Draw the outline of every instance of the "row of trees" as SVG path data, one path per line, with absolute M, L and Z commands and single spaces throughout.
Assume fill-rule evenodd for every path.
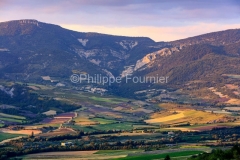
M 213 152 L 209 153 L 206 153 L 200 154 L 197 156 L 193 156 L 187 160 L 231 160 L 232 159 L 236 160 L 240 160 L 240 149 L 239 145 L 236 145 L 231 148 L 232 149 L 227 150 L 215 149 L 211 151 Z

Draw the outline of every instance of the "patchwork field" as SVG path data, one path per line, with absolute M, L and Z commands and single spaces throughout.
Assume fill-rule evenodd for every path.
M 25 122 L 26 118 L 22 116 L 10 115 L 11 114 L 0 113 L 0 120 L 5 122 L 6 124 L 17 123 L 21 123 Z
M 196 132 L 176 132 L 171 135 L 165 131 L 174 131 L 178 130 L 185 131 L 200 131 L 211 130 L 215 128 L 232 127 L 240 124 L 238 120 L 238 115 L 232 117 L 232 112 L 223 111 L 224 107 L 200 105 L 189 105 L 169 103 L 163 103 L 159 104 L 136 100 L 119 98 L 111 96 L 99 95 L 68 89 L 52 87 L 32 85 L 31 92 L 40 94 L 40 98 L 49 97 L 59 100 L 64 103 L 71 104 L 76 104 L 82 107 L 75 110 L 74 108 L 65 112 L 55 107 L 51 107 L 41 112 L 41 116 L 39 121 L 33 122 L 33 124 L 23 124 L 24 130 L 14 130 L 13 126 L 8 129 L 3 129 L 0 135 L 5 139 L 17 137 L 20 135 L 31 135 L 33 131 L 35 138 L 43 137 L 51 141 L 52 137 L 70 134 L 75 135 L 80 131 L 85 131 L 84 135 L 80 138 L 75 137 L 67 139 L 65 136 L 58 140 L 53 140 L 52 144 L 61 147 L 61 142 L 72 142 L 75 148 L 77 145 L 87 147 L 90 145 L 109 143 L 115 149 L 115 142 L 120 142 L 126 146 L 127 150 L 108 151 L 110 150 L 102 151 L 60 152 L 52 152 L 35 154 L 31 154 L 23 157 L 25 159 L 68 159 L 72 160 L 83 159 L 145 159 L 164 159 L 167 154 L 171 155 L 171 159 L 185 159 L 191 155 L 197 154 L 203 152 L 201 150 L 190 148 L 186 151 L 179 148 L 181 144 L 202 143 L 200 134 Z M 29 120 L 28 118 L 0 113 L 0 119 L 9 119 L 21 122 Z M 139 142 L 145 142 L 138 147 L 146 150 L 131 150 L 128 141 Z M 237 112 L 239 107 L 226 107 L 225 109 L 232 109 Z M 154 148 L 149 145 L 162 144 Z M 229 88 L 236 88 L 236 86 L 228 85 Z M 46 142 L 45 147 L 48 147 L 50 142 Z M 172 143 L 177 144 L 172 147 Z
M 101 159 L 108 160 L 106 159 L 117 160 L 145 160 L 162 159 L 166 157 L 166 155 L 168 155 L 172 158 L 174 159 L 178 157 L 184 160 L 188 157 L 192 155 L 198 154 L 204 152 L 200 150 L 188 150 L 180 149 L 179 151 L 175 150 L 171 150 L 171 153 L 169 150 L 165 151 L 159 151 L 147 152 L 143 152 L 143 150 L 112 150 L 92 151 L 75 151 L 55 152 L 51 152 L 32 154 L 27 155 L 22 157 L 27 160 L 34 159 L 42 160 L 45 159 L 51 160 L 58 159 L 67 159 L 71 160 L 84 159 L 92 160 L 97 159 Z M 170 153 L 164 153 L 168 151 Z

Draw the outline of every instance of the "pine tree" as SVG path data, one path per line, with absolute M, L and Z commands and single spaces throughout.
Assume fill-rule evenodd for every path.
M 32 130 L 31 137 L 32 138 L 34 138 L 34 132 Z
M 171 160 L 171 159 L 169 155 L 165 155 L 167 156 L 163 159 L 166 160 Z

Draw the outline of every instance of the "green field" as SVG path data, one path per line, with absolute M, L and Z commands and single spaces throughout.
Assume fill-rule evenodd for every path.
M 11 115 L 9 114 L 0 113 L 0 120 L 5 121 L 13 122 L 22 123 L 24 121 L 25 121 L 26 118 L 22 116 Z
M 12 122 L 22 123 L 24 121 L 22 120 L 10 118 L 0 117 L 0 120 Z
M 122 158 L 114 159 L 117 160 L 150 160 L 164 158 L 168 155 L 171 157 L 178 157 L 185 156 L 189 156 L 197 154 L 202 153 L 202 151 L 184 151 L 180 152 L 166 153 L 162 154 L 144 155 L 134 156 Z
M 67 126 L 73 128 L 74 130 L 78 130 L 86 132 L 91 132 L 96 130 L 94 129 L 90 126 L 91 127 L 86 126 L 76 125 L 65 125 L 65 124 L 62 126 Z
M 117 122 L 115 120 L 111 120 L 102 118 L 92 118 L 91 120 L 99 122 L 101 124 L 109 124 Z
M 26 118 L 22 116 L 11 115 L 9 114 L 0 113 L 0 117 L 3 117 L 16 119 L 25 120 Z
M 4 140 L 13 138 L 21 136 L 25 136 L 26 135 L 16 134 L 2 133 L 0 133 L 0 142 Z
M 155 125 L 156 126 L 152 125 L 133 125 L 133 128 L 136 129 L 140 130 L 143 129 L 159 129 L 159 126 Z

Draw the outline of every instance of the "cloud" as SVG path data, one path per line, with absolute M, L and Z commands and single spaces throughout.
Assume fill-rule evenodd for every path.
M 77 31 L 84 32 L 94 32 L 98 31 L 100 33 L 110 34 L 114 35 L 129 36 L 137 37 L 141 36 L 145 37 L 149 37 L 156 41 L 171 41 L 186 38 L 203 34 L 211 32 L 219 31 L 229 29 L 233 29 L 240 28 L 240 22 L 239 24 L 229 25 L 224 25 L 212 23 L 211 24 L 205 23 L 200 23 L 200 24 L 178 27 L 155 27 L 149 26 L 127 27 L 115 27 L 97 26 L 93 26 L 75 25 L 63 24 L 61 25 L 62 27 Z
M 7 6 L 8 6 L 8 5 L 10 1 L 5 0 L 1 0 L 0 3 L 0 8 Z
M 124 26 L 133 26 L 144 25 L 159 26 L 180 25 L 183 23 L 192 23 L 206 21 L 212 22 L 215 21 L 227 21 L 229 24 L 231 20 L 239 19 L 240 9 L 240 1 L 236 0 L 204 0 L 200 1 L 184 0 L 112 0 L 67 0 L 69 1 L 61 0 L 43 0 L 39 1 L 27 0 L 8 0 L 10 1 L 3 0 L 4 7 L 1 9 L 5 16 L 8 12 L 15 13 L 15 17 L 18 17 L 22 15 L 34 15 L 36 20 L 39 14 L 43 15 L 47 18 L 57 14 L 60 16 L 56 18 L 60 20 L 64 18 L 65 21 L 70 21 L 74 16 L 75 21 L 79 16 L 81 19 L 80 24 L 93 25 L 97 25 L 110 24 Z M 17 9 L 18 13 L 16 13 Z
M 172 40 L 209 32 L 217 30 L 227 29 L 227 25 L 230 29 L 240 22 L 240 0 L 200 0 L 196 1 L 190 0 L 66 0 L 0 0 L 0 21 L 5 21 L 21 19 L 36 19 L 44 22 L 56 24 L 62 24 L 68 28 L 76 29 L 80 31 L 88 31 L 122 35 L 139 36 L 148 36 L 158 41 L 161 40 Z

